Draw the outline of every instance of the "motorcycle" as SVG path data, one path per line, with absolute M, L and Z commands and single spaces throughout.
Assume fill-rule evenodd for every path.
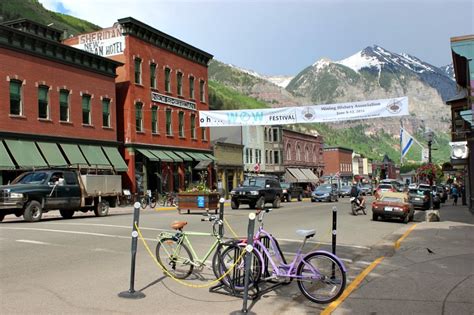
M 365 206 L 361 206 L 361 201 L 356 197 L 351 197 L 350 199 L 352 214 L 356 216 L 358 211 L 362 211 L 365 216 L 366 214 L 366 208 Z

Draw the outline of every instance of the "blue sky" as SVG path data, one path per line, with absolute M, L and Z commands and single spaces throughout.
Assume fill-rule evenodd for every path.
M 294 75 L 323 57 L 335 60 L 341 60 L 369 46 L 376 44 L 392 52 L 410 54 L 436 66 L 442 66 L 451 63 L 450 37 L 470 34 L 474 34 L 474 0 L 400 0 L 396 1 L 378 0 L 285 0 L 166 0 L 39 0 L 46 8 L 87 20 L 103 27 L 111 26 L 117 19 L 131 16 L 164 32 L 212 54 L 217 60 L 268 75 Z

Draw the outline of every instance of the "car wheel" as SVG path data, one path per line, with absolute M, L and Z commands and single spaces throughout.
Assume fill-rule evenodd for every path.
M 372 220 L 375 221 L 379 220 L 378 219 L 378 215 L 374 214 L 372 216 Z
M 298 197 L 299 198 L 296 200 L 301 201 L 303 200 L 303 194 L 299 194 Z
M 1 213 L 0 214 L 0 222 L 2 222 L 5 216 L 5 214 Z
M 280 201 L 281 201 L 279 196 L 276 196 L 272 204 L 273 207 L 275 208 L 279 208 L 280 206 Z
M 41 205 L 38 201 L 32 200 L 27 205 L 24 211 L 23 216 L 25 221 L 30 222 L 36 222 L 41 220 L 42 214 L 43 213 Z
M 409 221 L 409 215 L 408 214 L 406 215 L 402 218 L 403 223 L 407 224 Z
M 252 202 L 250 203 L 249 204 L 249 208 L 251 209 L 255 209 L 256 207 L 256 202 Z
M 61 216 L 65 219 L 69 219 L 73 217 L 74 213 L 74 211 L 73 210 L 69 210 L 61 209 L 60 212 Z
M 94 214 L 99 217 L 102 217 L 107 216 L 109 209 L 109 205 L 108 201 L 104 200 L 101 200 L 103 201 L 97 203 L 94 208 Z
M 231 200 L 231 208 L 234 209 L 238 209 L 239 207 L 239 203 L 237 201 Z
M 256 204 L 256 207 L 259 209 L 263 209 L 265 204 L 265 199 L 262 195 L 258 200 Z

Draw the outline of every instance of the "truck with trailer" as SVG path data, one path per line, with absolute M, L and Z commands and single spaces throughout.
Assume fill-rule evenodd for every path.
M 118 199 L 122 193 L 121 175 L 81 174 L 81 170 L 69 169 L 44 169 L 21 173 L 11 184 L 0 186 L 0 222 L 4 219 L 5 215 L 13 214 L 18 217 L 23 216 L 24 220 L 30 222 L 40 221 L 44 213 L 54 210 L 58 210 L 63 218 L 71 218 L 76 211 L 86 212 L 93 211 L 98 217 L 107 216 L 110 207 L 115 207 Z

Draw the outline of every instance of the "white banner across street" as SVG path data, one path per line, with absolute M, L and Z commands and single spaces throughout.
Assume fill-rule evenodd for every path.
M 305 123 L 337 122 L 341 121 L 388 117 L 409 115 L 408 108 L 408 97 L 399 97 L 401 98 L 386 99 L 336 104 L 316 105 L 264 109 L 203 111 L 199 111 L 199 117 L 200 127 L 242 126 L 249 125 L 273 125 Z

